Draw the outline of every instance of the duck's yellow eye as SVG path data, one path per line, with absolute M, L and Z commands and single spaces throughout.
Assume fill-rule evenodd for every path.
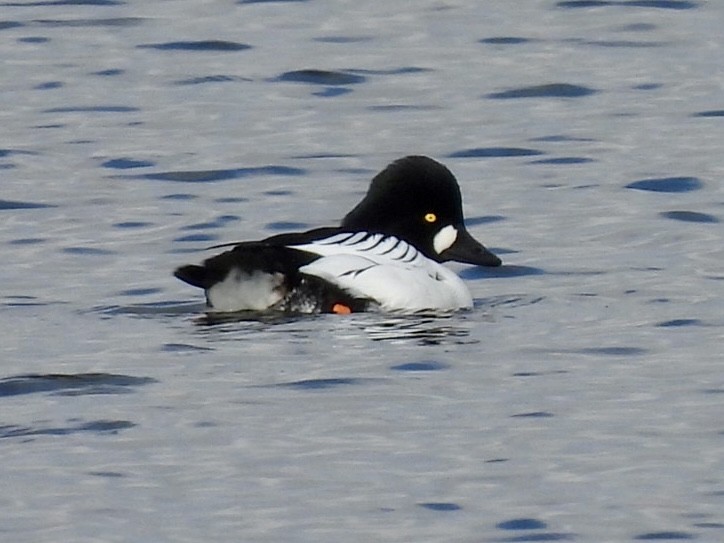
M 433 213 L 428 213 L 424 216 L 424 220 L 429 223 L 433 223 L 437 220 L 437 216 Z

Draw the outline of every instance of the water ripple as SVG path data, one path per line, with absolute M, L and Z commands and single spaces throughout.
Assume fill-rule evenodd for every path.
M 471 331 L 465 327 L 445 322 L 445 316 L 433 316 L 409 315 L 396 318 L 392 317 L 382 320 L 378 320 L 364 324 L 364 331 L 372 341 L 413 341 L 420 345 L 461 344 L 478 342 L 468 339 Z
M 406 67 L 383 69 L 350 69 L 349 72 L 358 74 L 381 75 L 399 75 L 429 72 L 434 71 L 430 69 L 414 66 L 406 66 Z
M 564 8 L 579 8 L 602 7 L 614 6 L 621 7 L 637 7 L 650 8 L 669 9 L 676 10 L 693 9 L 699 7 L 697 2 L 682 0 L 565 0 L 557 2 L 556 6 Z
M 13 2 L 1 3 L 0 6 L 19 7 L 42 6 L 116 6 L 125 4 L 125 1 L 115 0 L 41 0 L 33 2 Z
M 638 535 L 633 538 L 636 540 L 645 540 L 649 541 L 653 540 L 657 541 L 666 540 L 686 540 L 696 538 L 693 534 L 687 532 L 673 531 L 661 531 L 659 532 L 651 532 Z
M 116 169 L 130 169 L 150 167 L 156 165 L 150 161 L 133 159 L 125 157 L 121 158 L 111 159 L 102 163 L 101 166 L 105 168 Z
M 669 219 L 686 222 L 707 223 L 718 223 L 720 222 L 718 218 L 712 215 L 700 212 L 686 211 L 681 210 L 681 211 L 676 210 L 674 211 L 660 212 L 661 216 Z
M 179 86 L 192 85 L 197 85 L 211 83 L 223 83 L 241 81 L 250 81 L 252 79 L 220 74 L 218 75 L 212 75 L 180 80 L 175 82 L 174 84 Z
M 379 379 L 361 378 L 348 378 L 340 377 L 338 378 L 326 378 L 310 379 L 267 385 L 272 387 L 289 388 L 304 390 L 324 390 L 344 386 L 366 384 L 372 382 L 379 381 Z
M 274 81 L 300 83 L 333 86 L 356 84 L 366 81 L 366 78 L 362 76 L 340 71 L 331 71 L 315 69 L 306 69 L 286 72 L 278 76 Z
M 675 319 L 659 322 L 654 326 L 661 327 L 676 327 L 693 326 L 697 326 L 702 324 L 701 320 L 697 319 L 689 318 L 687 319 Z
M 57 207 L 52 205 L 40 203 L 32 202 L 14 201 L 4 200 L 0 200 L 0 211 L 5 210 L 35 209 L 40 209 L 44 208 Z
M 545 533 L 538 533 L 516 536 L 499 540 L 506 543 L 542 542 L 561 541 L 566 541 L 575 539 L 572 534 L 564 533 L 547 532 Z
M 510 89 L 505 91 L 497 92 L 485 95 L 486 98 L 497 99 L 545 98 L 577 98 L 591 95 L 598 92 L 596 89 L 567 83 L 553 83 L 540 85 Z
M 703 188 L 703 182 L 699 179 L 695 177 L 667 177 L 665 178 L 653 178 L 636 181 L 625 185 L 625 188 L 638 190 L 655 192 L 678 193 L 689 192 Z
M 352 36 L 326 36 L 322 37 L 318 37 L 314 38 L 314 41 L 325 43 L 341 44 L 356 43 L 371 41 L 373 38 L 365 36 L 354 37 Z
M 437 371 L 447 369 L 451 366 L 442 362 L 432 361 L 421 361 L 419 362 L 412 362 L 395 365 L 390 367 L 390 370 L 408 372 L 418 372 Z
M 487 158 L 510 157 L 530 156 L 543 155 L 542 151 L 533 149 L 513 147 L 485 147 L 481 148 L 474 148 L 457 151 L 446 156 L 449 158 Z
M 238 0 L 238 4 L 256 4 L 277 3 L 281 3 L 302 2 L 306 2 L 309 0 Z
M 444 512 L 448 512 L 461 510 L 463 508 L 459 505 L 451 502 L 426 502 L 422 503 L 418 503 L 417 505 L 423 508 L 428 509 L 433 511 Z
M 708 111 L 703 111 L 693 114 L 693 116 L 698 117 L 724 117 L 724 110 L 706 110 Z
M 97 373 L 81 373 L 79 374 L 31 374 L 19 375 L 0 379 L 0 397 L 4 397 L 48 392 L 57 395 L 123 394 L 132 392 L 131 388 L 158 382 L 157 380 L 149 377 L 138 377 L 119 374 Z
M 222 40 L 200 40 L 198 41 L 179 41 L 149 44 L 143 44 L 135 46 L 138 48 L 143 48 L 169 51 L 224 51 L 222 52 L 249 50 L 253 47 L 247 44 Z
M 32 21 L 36 24 L 51 27 L 101 27 L 105 26 L 112 27 L 126 27 L 135 26 L 140 24 L 145 21 L 141 18 L 129 17 L 120 17 L 118 18 L 79 19 L 39 19 Z
M 499 215 L 485 215 L 487 216 L 469 217 L 465 219 L 465 223 L 468 227 L 473 226 L 484 224 L 488 224 L 502 221 L 506 220 L 506 217 Z
M 63 427 L 54 427 L 36 428 L 14 425 L 8 425 L 0 426 L 0 439 L 6 438 L 23 437 L 46 435 L 67 435 L 84 432 L 90 432 L 103 434 L 108 433 L 115 434 L 120 430 L 131 428 L 136 426 L 136 424 L 125 420 L 98 420 L 94 421 Z
M 265 229 L 277 231 L 296 231 L 306 229 L 310 226 L 306 223 L 287 221 L 278 221 L 276 222 L 267 223 L 264 227 Z
M 233 215 L 221 215 L 212 220 L 200 223 L 196 223 L 188 225 L 181 227 L 182 230 L 195 230 L 212 229 L 221 228 L 232 222 L 235 222 L 240 220 L 239 216 Z
M 619 346 L 610 346 L 608 347 L 596 347 L 581 349 L 579 352 L 583 354 L 589 354 L 615 356 L 628 356 L 643 355 L 649 351 L 646 349 L 637 347 Z
M 51 108 L 41 111 L 44 113 L 118 113 L 137 112 L 141 111 L 140 108 L 128 106 L 108 105 L 101 105 L 99 106 L 72 106 Z
M 497 45 L 515 45 L 519 44 L 528 43 L 535 40 L 523 37 L 505 36 L 500 37 L 495 37 L 487 38 L 479 40 L 479 43 Z
M 170 171 L 144 174 L 137 176 L 130 176 L 125 178 L 131 178 L 177 182 L 204 183 L 223 181 L 233 179 L 264 175 L 289 176 L 300 176 L 307 173 L 304 169 L 275 165 L 266 166 L 210 170 L 188 170 Z
M 591 46 L 615 48 L 649 48 L 662 47 L 670 44 L 663 42 L 651 42 L 628 40 L 596 40 L 592 41 L 581 41 L 580 43 Z
M 506 530 L 523 530 L 544 529 L 547 527 L 546 523 L 536 519 L 528 518 L 516 518 L 501 522 L 496 525 L 496 528 Z
M 42 83 L 38 84 L 33 87 L 34 90 L 50 90 L 60 88 L 64 86 L 64 83 L 57 81 L 49 81 Z
M 557 158 L 552 158 L 536 160 L 529 163 L 534 164 L 564 165 L 580 164 L 594 162 L 595 160 L 590 158 L 582 157 L 555 157 Z
M 102 70 L 90 73 L 89 75 L 92 75 L 104 77 L 112 77 L 122 75 L 127 72 L 126 70 L 120 69 L 105 69 L 107 70 Z
M 62 253 L 70 254 L 88 256 L 99 256 L 112 255 L 117 254 L 115 251 L 93 247 L 73 246 L 71 247 L 67 247 L 62 249 Z
M 311 93 L 315 96 L 326 98 L 331 98 L 344 95 L 352 92 L 351 89 L 344 87 L 328 87 L 321 90 Z

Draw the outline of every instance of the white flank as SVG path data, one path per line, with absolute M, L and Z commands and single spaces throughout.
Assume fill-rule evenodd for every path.
M 450 247 L 451 247 L 457 238 L 458 232 L 454 226 L 448 225 L 441 229 L 433 238 L 433 246 L 438 255 Z
M 281 273 L 272 274 L 259 271 L 255 271 L 250 274 L 236 268 L 233 268 L 224 280 L 215 284 L 206 291 L 208 304 L 211 310 L 218 312 L 229 312 L 245 310 L 263 310 L 280 301 L 285 294 L 281 287 L 284 278 Z
M 319 277 L 334 284 L 356 296 L 366 297 L 375 300 L 383 311 L 412 312 L 427 310 L 452 310 L 472 307 L 472 298 L 465 284 L 454 272 L 427 258 L 409 244 L 396 238 L 379 234 L 354 235 L 342 234 L 316 242 L 294 247 L 322 255 L 323 257 L 301 268 L 301 272 Z M 457 232 L 451 227 L 453 231 L 446 234 L 447 238 L 456 237 Z

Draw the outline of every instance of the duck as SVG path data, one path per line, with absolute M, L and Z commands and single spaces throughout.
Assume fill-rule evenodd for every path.
M 448 312 L 473 308 L 473 299 L 466 285 L 456 273 L 441 264 L 450 261 L 497 268 L 502 260 L 473 237 L 465 228 L 460 187 L 455 177 L 446 166 L 428 156 L 414 155 L 395 160 L 374 177 L 365 196 L 344 218 L 339 226 L 315 228 L 304 232 L 281 233 L 261 240 L 226 243 L 211 248 L 226 250 L 198 264 L 179 266 L 174 273 L 175 278 L 205 291 L 207 312 L 212 314 L 244 311 L 296 313 L 331 313 L 344 314 L 368 311 L 403 313 Z

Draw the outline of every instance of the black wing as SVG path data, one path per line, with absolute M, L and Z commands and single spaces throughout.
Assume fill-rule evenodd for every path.
M 259 271 L 270 273 L 282 273 L 289 281 L 294 282 L 299 268 L 319 258 L 319 255 L 271 243 L 266 241 L 244 242 L 237 244 L 230 250 L 205 260 L 202 265 L 186 265 L 175 270 L 174 276 L 190 285 L 205 289 L 209 288 L 215 284 L 224 280 L 232 269 L 238 269 L 248 273 Z
M 303 232 L 286 233 L 274 235 L 264 239 L 259 242 L 229 242 L 208 247 L 209 250 L 223 248 L 240 246 L 249 243 L 264 243 L 269 245 L 286 246 L 302 245 L 323 239 L 339 233 L 350 231 L 347 229 L 336 227 L 322 227 Z

